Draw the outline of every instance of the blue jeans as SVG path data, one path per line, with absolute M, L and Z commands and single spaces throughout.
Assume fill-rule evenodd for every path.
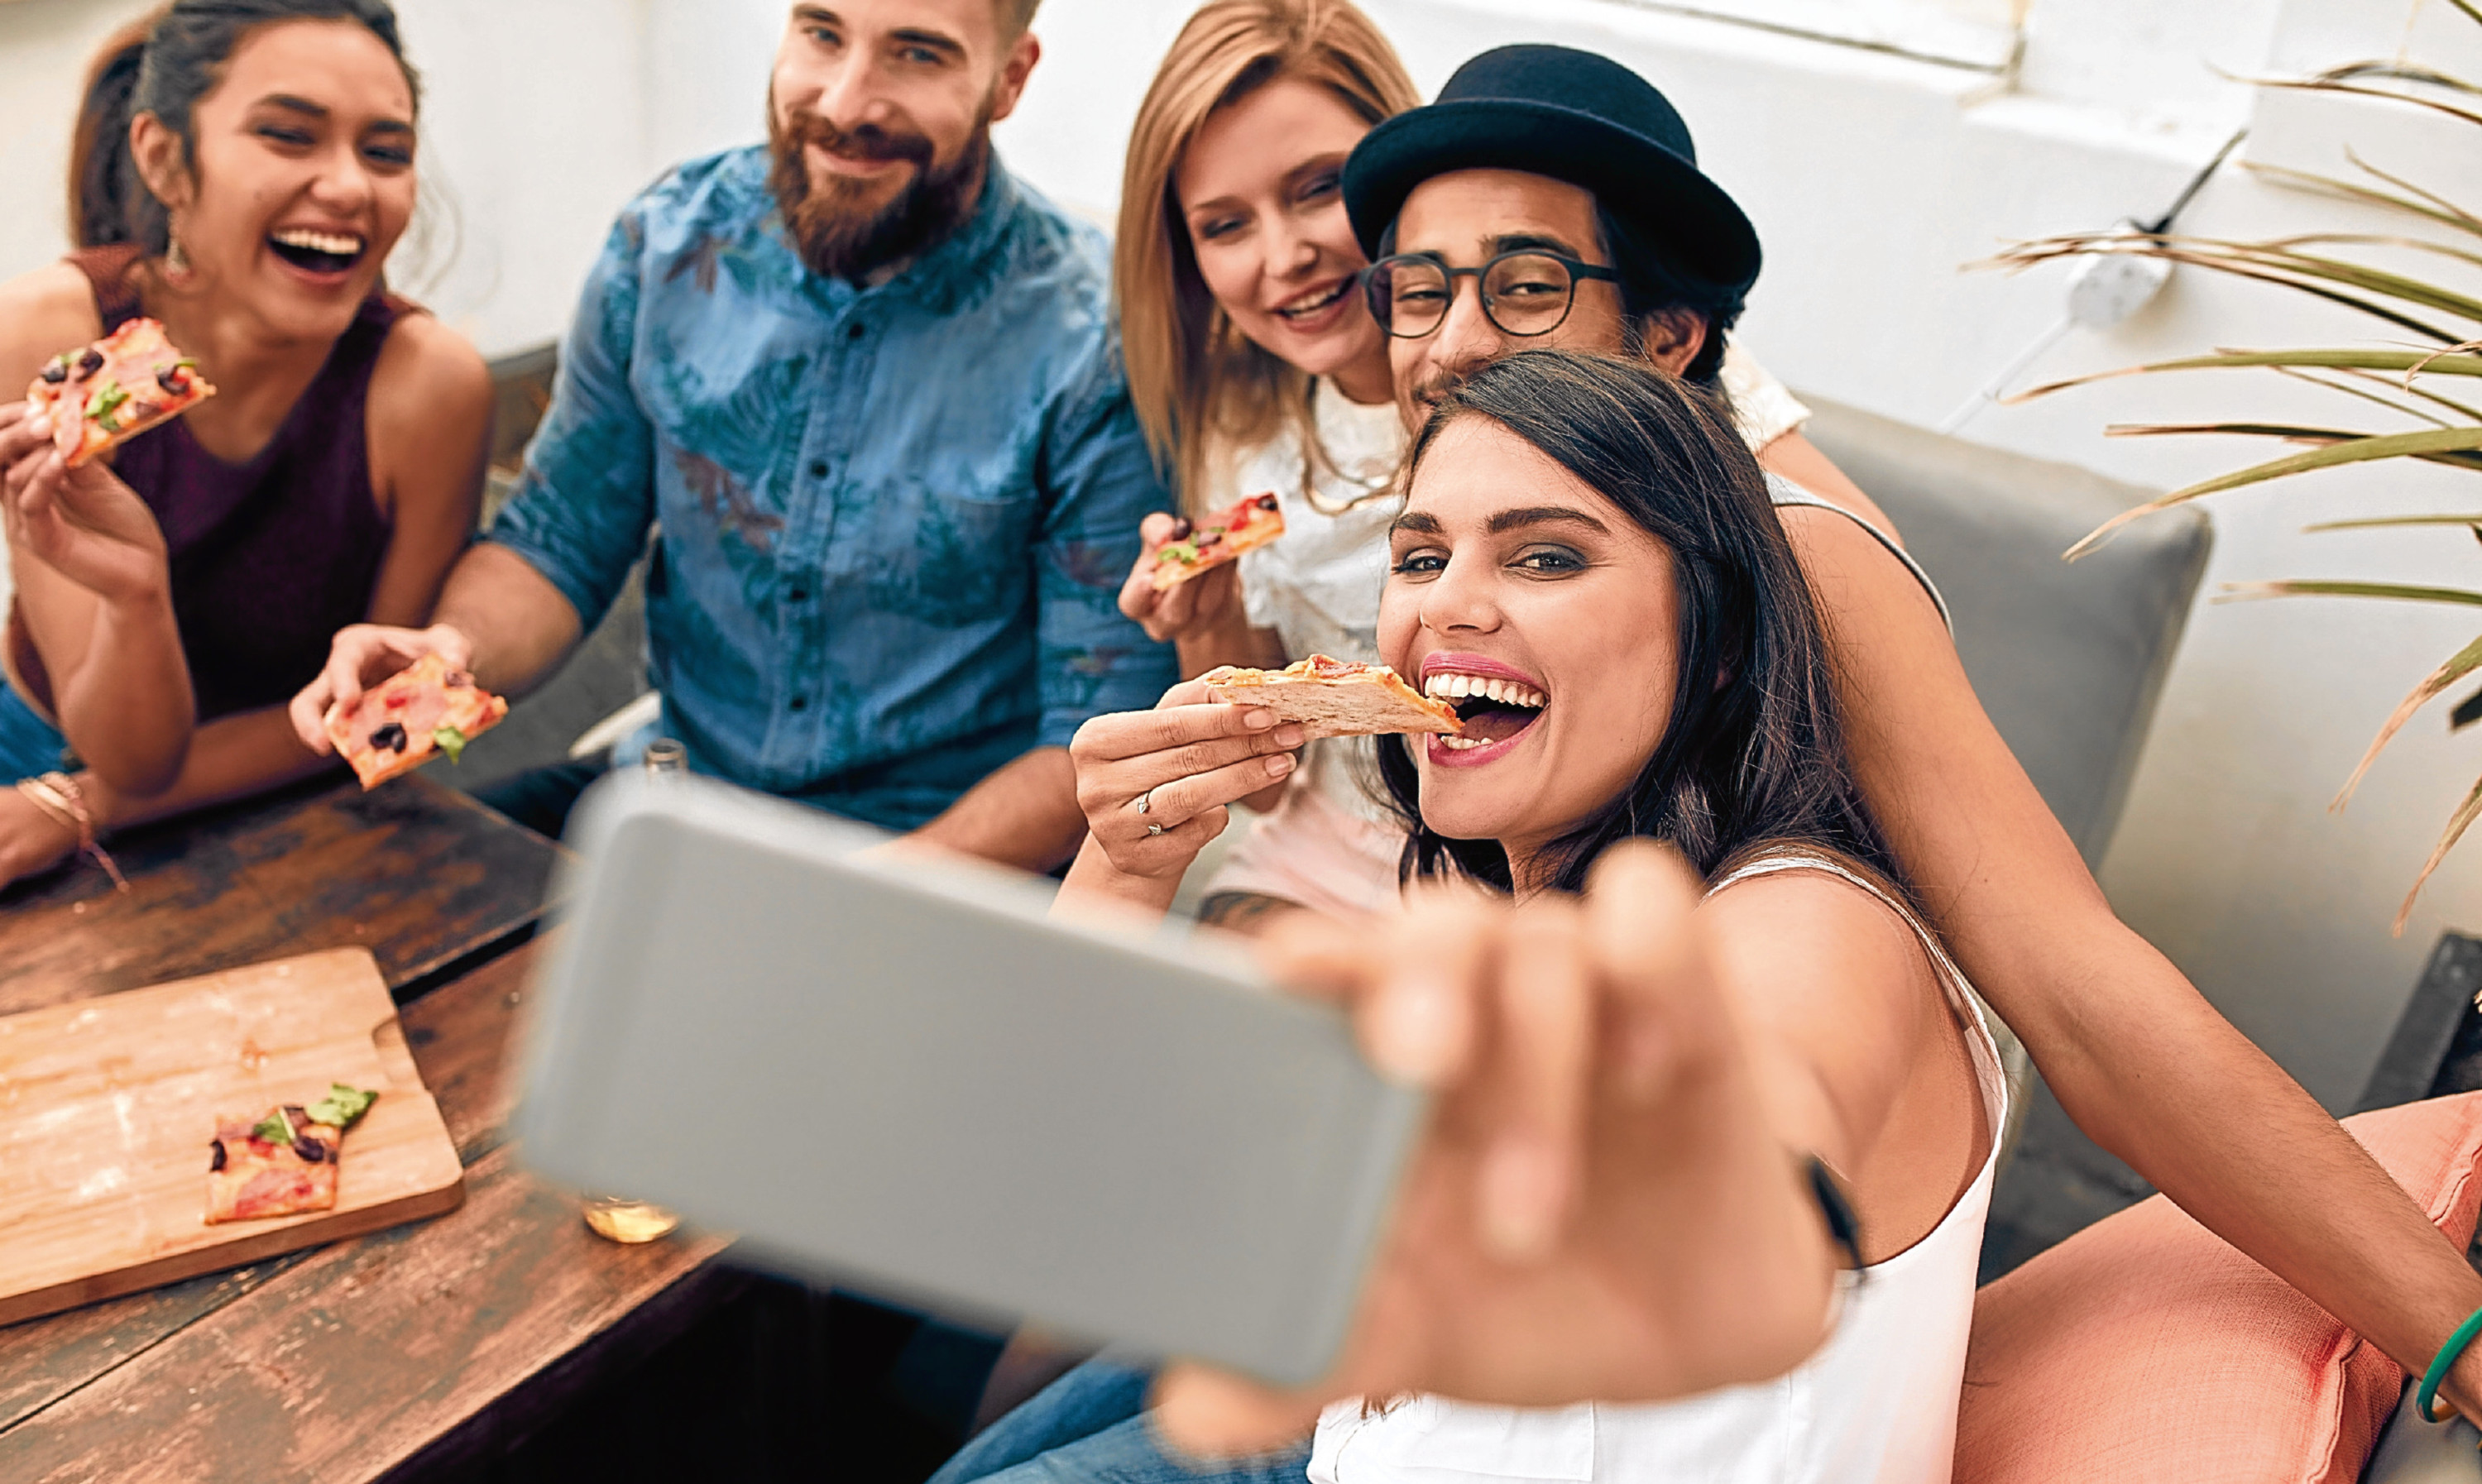
M 1247 1459 L 1186 1460 L 1156 1439 L 1144 1409 L 1152 1372 L 1091 1359 L 976 1436 L 935 1475 L 929 1484 L 1302 1484 L 1309 1456 L 1307 1442 Z
M 0 683 L 0 782 L 12 782 L 64 768 L 66 743 L 63 734 L 39 715 L 13 688 Z

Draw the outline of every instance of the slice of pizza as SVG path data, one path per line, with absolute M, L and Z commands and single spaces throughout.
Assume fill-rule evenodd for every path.
M 1166 590 L 1238 558 L 1248 550 L 1268 543 L 1283 534 L 1284 523 L 1277 495 L 1267 492 L 1242 499 L 1228 509 L 1193 523 L 1184 518 L 1175 522 L 1174 538 L 1157 549 L 1151 582 L 1156 592 Z
M 466 743 L 507 715 L 508 702 L 477 687 L 469 674 L 453 669 L 435 651 L 365 693 L 350 711 L 332 707 L 325 725 L 339 755 L 353 766 L 366 790 L 419 766 L 437 751 L 458 761 Z
M 1346 662 L 1316 654 L 1277 671 L 1222 666 L 1201 676 L 1212 700 L 1264 708 L 1282 719 L 1302 724 L 1308 737 L 1405 732 L 1461 734 L 1464 729 L 1450 703 L 1423 696 L 1387 666 Z
M 333 1208 L 336 1200 L 344 1131 L 365 1113 L 378 1093 L 333 1083 L 328 1096 L 308 1105 L 282 1104 L 254 1123 L 221 1119 L 211 1145 L 205 1222 L 210 1224 L 268 1218 Z
M 78 467 L 101 452 L 163 423 L 216 393 L 194 362 L 170 343 L 159 321 L 141 317 L 125 321 L 101 341 L 64 352 L 45 364 L 29 389 L 29 402 L 50 417 L 56 445 L 68 467 Z

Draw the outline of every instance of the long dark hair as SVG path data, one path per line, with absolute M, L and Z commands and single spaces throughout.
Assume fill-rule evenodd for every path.
M 1530 444 L 1594 490 L 1667 547 L 1678 595 L 1678 670 L 1668 725 L 1652 755 L 1627 788 L 1549 848 L 1558 861 L 1550 885 L 1574 892 L 1602 850 L 1632 835 L 1667 839 L 1708 878 L 1758 847 L 1791 842 L 1834 852 L 1891 881 L 1900 879 L 1845 762 L 1828 647 L 1809 588 L 1771 503 L 1762 474 L 1720 402 L 1697 386 L 1633 361 L 1550 350 L 1523 352 L 1482 368 L 1442 398 L 1413 442 L 1405 470 L 1409 489 L 1442 429 L 1465 417 L 1485 417 Z M 1402 869 L 1406 877 L 1458 874 L 1509 890 L 1511 864 L 1498 841 L 1446 838 L 1420 822 L 1417 770 L 1403 736 L 1380 737 L 1379 770 L 1395 807 L 1413 822 Z
M 364 26 L 386 45 L 419 98 L 419 79 L 405 58 L 394 8 L 385 0 L 177 0 L 119 31 L 108 40 L 90 70 L 73 134 L 68 183 L 68 218 L 77 248 L 132 243 L 150 255 L 166 252 L 170 242 L 168 213 L 142 180 L 129 147 L 130 123 L 140 114 L 152 114 L 181 140 L 184 165 L 195 169 L 196 149 L 193 111 L 198 100 L 219 84 L 224 66 L 246 34 L 262 25 L 292 20 L 349 20 Z

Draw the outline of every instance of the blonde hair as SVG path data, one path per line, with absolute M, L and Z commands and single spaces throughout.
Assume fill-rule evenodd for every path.
M 1372 21 L 1347 0 L 1210 0 L 1188 20 L 1156 72 L 1133 126 L 1122 191 L 1114 267 L 1129 386 L 1149 449 L 1194 513 L 1206 497 L 1205 472 L 1216 451 L 1259 445 L 1290 427 L 1302 440 L 1306 466 L 1332 465 L 1314 432 L 1309 377 L 1242 336 L 1210 295 L 1199 271 L 1173 180 L 1186 150 L 1211 115 L 1268 83 L 1287 77 L 1322 86 L 1371 125 L 1418 104 L 1419 96 L 1391 45 Z

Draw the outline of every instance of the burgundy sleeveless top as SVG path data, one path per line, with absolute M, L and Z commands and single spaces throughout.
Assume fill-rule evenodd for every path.
M 392 526 L 378 509 L 369 469 L 365 409 L 370 379 L 392 324 L 415 306 L 382 293 L 368 299 L 268 444 L 245 464 L 227 464 L 199 445 L 180 417 L 124 442 L 114 455 L 113 470 L 151 508 L 169 547 L 172 597 L 200 721 L 284 702 L 324 667 L 336 629 L 365 620 Z M 140 313 L 133 247 L 82 250 L 67 259 L 88 276 L 105 332 Z M 50 685 L 19 622 L 9 624 L 10 657 L 39 704 L 51 711 Z

